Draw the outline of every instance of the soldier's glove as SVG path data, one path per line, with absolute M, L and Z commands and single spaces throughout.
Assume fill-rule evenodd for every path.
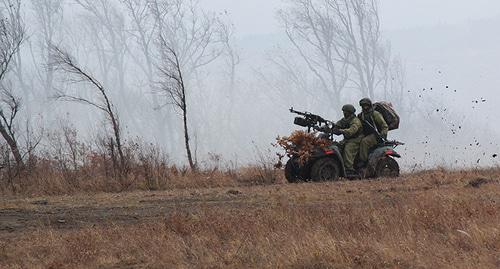
M 342 135 L 343 134 L 342 130 L 338 129 L 339 128 L 334 128 L 332 131 L 333 134 L 336 135 Z

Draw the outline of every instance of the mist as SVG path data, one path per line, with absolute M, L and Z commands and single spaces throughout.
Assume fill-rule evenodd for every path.
M 441 166 L 452 168 L 498 166 L 500 129 L 495 114 L 500 91 L 500 78 L 498 68 L 500 53 L 496 47 L 500 40 L 500 3 L 496 1 L 476 1 L 473 5 L 468 1 L 393 1 L 381 1 L 378 11 L 380 22 L 380 45 L 388 62 L 386 81 L 373 88 L 373 100 L 392 102 L 403 118 L 400 129 L 389 134 L 389 138 L 403 141 L 407 144 L 397 149 L 403 154 L 402 166 L 406 171 Z M 41 138 L 37 151 L 51 146 L 46 136 L 60 129 L 62 125 L 74 125 L 80 138 L 91 142 L 110 131 L 102 114 L 92 106 L 54 98 L 60 92 L 70 92 L 86 98 L 95 98 L 88 84 L 68 80 L 68 75 L 52 69 L 49 45 L 56 45 L 70 54 L 75 60 L 104 85 L 119 116 L 124 140 L 138 140 L 159 146 L 174 163 L 187 165 L 183 129 L 182 114 L 162 88 L 164 80 L 161 70 L 165 61 L 152 19 L 145 14 L 144 29 L 138 29 L 124 1 L 23 0 L 20 12 L 28 33 L 3 84 L 8 85 L 23 102 L 17 126 L 20 143 L 29 143 L 31 133 Z M 194 63 L 186 63 L 187 108 L 190 140 L 194 157 L 200 164 L 214 154 L 240 165 L 256 162 L 263 157 L 273 160 L 277 149 L 272 146 L 277 136 L 287 135 L 299 127 L 293 125 L 293 116 L 287 111 L 290 107 L 315 113 L 332 120 L 340 120 L 342 103 L 356 103 L 369 92 L 356 86 L 358 81 L 351 71 L 346 71 L 346 83 L 336 96 L 320 87 L 330 89 L 330 82 L 322 86 L 292 44 L 279 17 L 280 11 L 287 10 L 294 1 L 243 1 L 203 0 L 194 3 L 201 14 L 207 14 L 226 27 L 225 43 L 218 39 L 207 51 L 218 55 L 199 67 Z M 148 59 L 138 37 L 142 31 L 148 38 Z M 147 13 L 150 7 L 135 1 Z M 178 37 L 173 30 L 169 35 Z

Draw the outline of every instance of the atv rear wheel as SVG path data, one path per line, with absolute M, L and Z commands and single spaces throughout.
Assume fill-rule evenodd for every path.
M 399 165 L 396 160 L 390 157 L 386 157 L 381 159 L 377 162 L 376 169 L 376 177 L 380 177 L 393 178 L 399 177 L 400 173 L 400 170 Z
M 301 175 L 301 171 L 300 167 L 297 162 L 296 159 L 289 159 L 286 164 L 285 167 L 285 177 L 289 183 L 295 183 L 299 182 L 303 180 L 303 178 Z
M 313 165 L 311 169 L 311 177 L 313 181 L 325 181 L 329 180 L 334 181 L 338 180 L 340 175 L 340 171 L 339 166 L 336 160 L 332 158 L 323 158 L 318 160 L 313 164 Z

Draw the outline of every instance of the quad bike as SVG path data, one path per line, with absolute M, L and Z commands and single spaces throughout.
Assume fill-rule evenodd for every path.
M 384 139 L 376 146 L 371 149 L 369 156 L 369 161 L 365 167 L 359 167 L 359 163 L 357 159 L 354 166 L 359 168 L 356 174 L 347 174 L 345 169 L 341 145 L 333 139 L 333 134 L 328 130 L 331 128 L 324 128 L 325 125 L 334 125 L 331 121 L 325 120 L 320 116 L 305 112 L 294 111 L 292 107 L 291 112 L 301 115 L 301 117 L 296 117 L 294 123 L 297 125 L 308 128 L 309 134 L 312 130 L 317 131 L 320 138 L 332 140 L 332 145 L 325 148 L 316 147 L 307 161 L 301 164 L 300 157 L 293 154 L 288 156 L 289 159 L 285 167 L 285 176 L 289 183 L 294 183 L 307 180 L 318 181 L 336 181 L 341 178 L 356 179 L 368 178 L 399 177 L 400 173 L 399 165 L 395 158 L 402 158 L 395 150 L 396 147 L 404 144 L 397 141 L 388 141 Z

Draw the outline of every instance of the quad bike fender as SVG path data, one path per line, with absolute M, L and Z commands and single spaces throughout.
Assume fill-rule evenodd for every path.
M 370 154 L 369 159 L 370 160 L 378 159 L 382 157 L 389 156 L 396 158 L 401 158 L 401 155 L 395 151 L 393 147 L 389 146 L 383 146 L 385 147 L 380 147 L 376 149 Z
M 387 158 L 401 158 L 401 155 L 394 150 L 394 147 L 390 146 L 383 146 L 378 148 L 377 148 L 369 155 L 369 159 L 366 172 L 366 177 L 375 177 L 376 175 L 376 168 L 379 161 L 384 159 Z
M 346 172 L 345 171 L 344 161 L 340 150 L 338 146 L 334 145 L 331 146 L 321 150 L 317 150 L 312 156 L 314 160 L 316 160 L 327 157 L 335 159 L 338 162 L 340 170 L 340 176 L 345 176 Z

